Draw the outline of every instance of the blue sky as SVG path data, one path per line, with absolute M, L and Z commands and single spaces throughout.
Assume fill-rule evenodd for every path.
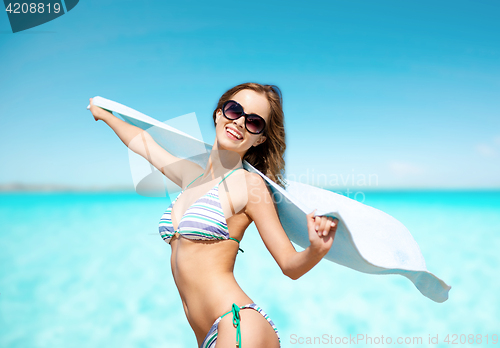
M 267 1 L 235 2 L 105 1 L 83 0 L 70 12 L 50 22 L 12 35 L 6 14 L 0 15 L 0 113 L 1 121 L 0 183 L 57 184 L 79 186 L 132 186 L 127 149 L 105 123 L 95 122 L 86 107 L 89 98 L 98 95 L 124 104 L 162 121 L 192 112 L 196 113 L 206 142 L 213 143 L 214 133 L 211 114 L 221 93 L 234 85 L 249 81 L 277 84 L 283 91 L 287 139 L 286 168 L 290 179 L 301 177 L 310 183 L 322 174 L 354 187 L 360 178 L 372 178 L 370 188 L 500 188 L 500 29 L 498 1 L 325 1 L 321 2 Z

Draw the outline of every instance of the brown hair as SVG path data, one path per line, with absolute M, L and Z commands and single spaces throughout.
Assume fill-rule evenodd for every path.
M 249 89 L 265 95 L 270 105 L 271 111 L 268 123 L 263 134 L 267 138 L 262 144 L 249 148 L 242 159 L 245 160 L 268 177 L 277 184 L 285 189 L 285 182 L 284 177 L 285 165 L 284 154 L 286 147 L 285 138 L 284 117 L 281 91 L 276 85 L 264 85 L 256 83 L 243 83 L 232 88 L 225 92 L 219 100 L 216 108 L 213 113 L 214 125 L 215 123 L 217 110 L 222 109 L 223 104 L 234 96 L 238 92 L 245 89 Z

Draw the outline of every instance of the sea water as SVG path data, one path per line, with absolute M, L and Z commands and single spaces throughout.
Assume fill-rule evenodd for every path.
M 195 337 L 185 317 L 180 298 L 169 268 L 170 247 L 158 234 L 159 219 L 170 203 L 167 198 L 147 198 L 134 193 L 2 193 L 0 200 L 0 347 L 121 347 L 197 347 Z M 253 223 L 248 229 L 241 245 L 245 252 L 238 254 L 235 269 L 236 280 L 251 299 L 268 313 L 277 326 L 283 347 L 380 346 L 398 345 L 454 347 L 493 344 L 494 335 L 500 335 L 500 280 L 500 191 L 388 191 L 365 193 L 365 203 L 386 212 L 405 224 L 421 248 L 428 270 L 452 286 L 448 302 L 436 303 L 423 296 L 408 279 L 397 275 L 367 275 L 324 260 L 297 281 L 286 278 L 264 245 Z

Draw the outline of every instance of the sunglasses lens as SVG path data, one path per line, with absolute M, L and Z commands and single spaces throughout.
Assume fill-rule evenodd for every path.
M 224 109 L 224 113 L 226 117 L 233 120 L 238 118 L 242 116 L 243 111 L 242 107 L 238 104 L 232 101 L 231 101 L 226 104 L 226 105 Z
M 257 134 L 261 133 L 265 127 L 265 121 L 262 117 L 253 114 L 247 115 L 245 113 L 246 117 L 245 123 L 247 129 L 250 133 Z M 244 114 L 243 107 L 238 103 L 234 101 L 229 101 L 224 104 L 223 109 L 223 113 L 225 117 L 231 120 L 235 120 L 239 118 Z
M 252 115 L 248 115 L 246 121 L 246 125 L 248 130 L 252 133 L 258 133 L 262 132 L 265 126 L 265 121 L 260 116 Z

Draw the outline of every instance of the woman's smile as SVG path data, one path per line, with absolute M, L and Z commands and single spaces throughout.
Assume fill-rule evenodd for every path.
M 243 137 L 240 132 L 239 132 L 232 127 L 228 126 L 226 126 L 226 134 L 228 137 L 229 138 L 233 140 L 239 141 L 243 139 Z

